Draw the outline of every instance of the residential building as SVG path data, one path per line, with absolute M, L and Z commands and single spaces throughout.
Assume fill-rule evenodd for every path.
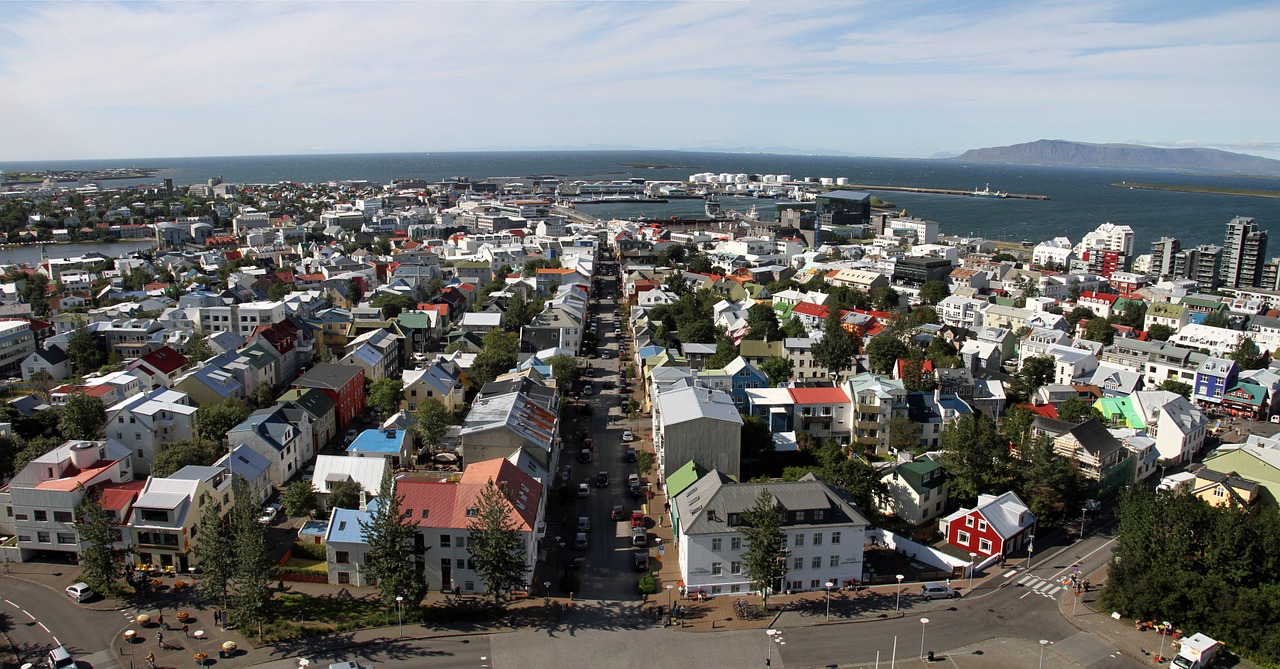
M 225 468 L 213 466 L 188 466 L 166 478 L 150 477 L 134 503 L 128 524 L 132 556 L 136 563 L 172 567 L 180 574 L 193 566 L 194 551 L 199 542 L 199 523 L 205 507 L 213 504 L 221 516 L 229 513 L 232 505 L 232 478 Z
M 414 462 L 415 449 L 412 433 L 406 430 L 389 429 L 381 430 L 370 429 L 362 431 L 346 450 L 348 457 L 362 458 L 367 457 L 382 458 L 388 460 L 390 466 L 396 468 L 409 465 Z
M 546 469 L 553 466 L 554 446 L 559 442 L 559 403 L 553 391 L 549 399 L 554 403 L 549 407 L 541 405 L 532 394 L 521 390 L 488 395 L 483 392 L 474 400 L 459 433 L 462 441 L 462 455 L 468 463 L 509 457 L 519 452 L 526 453 Z
M 149 474 L 156 455 L 175 443 L 193 439 L 195 435 L 195 415 L 197 408 L 185 393 L 161 387 L 128 398 L 110 407 L 107 411 L 104 429 L 106 436 L 127 447 L 134 455 L 134 471 L 140 475 Z
M 1254 222 L 1253 218 L 1238 216 L 1227 223 L 1227 229 L 1224 240 L 1221 267 L 1221 284 L 1228 287 L 1257 287 L 1261 281 L 1267 246 L 1268 232 Z
M 671 512 L 681 576 L 687 592 L 714 596 L 742 594 L 757 591 L 745 569 L 746 536 L 738 529 L 744 525 L 743 517 L 756 503 L 760 494 L 766 490 L 782 508 L 787 566 L 786 574 L 771 587 L 776 592 L 822 590 L 827 582 L 840 584 L 862 580 L 864 571 L 863 548 L 870 523 L 845 492 L 816 479 L 812 474 L 791 482 L 736 483 L 721 471 L 713 470 L 679 493 L 673 500 Z
M 29 382 L 39 373 L 47 374 L 50 380 L 56 382 L 65 380 L 70 376 L 72 369 L 70 359 L 59 345 L 51 344 L 45 348 L 37 349 L 26 357 L 21 363 L 22 379 Z
M 1209 421 L 1203 412 L 1190 401 L 1178 394 L 1167 391 L 1138 391 L 1123 397 L 1103 397 L 1093 404 L 1113 426 L 1122 426 L 1143 431 L 1155 441 L 1154 446 L 1161 460 L 1171 464 L 1186 464 L 1203 448 Z
M 880 453 L 888 453 L 888 430 L 882 429 L 893 418 L 907 418 L 909 408 L 906 391 L 901 381 L 867 373 L 851 377 L 843 387 L 853 402 L 852 446 Z
M 271 462 L 270 477 L 275 486 L 284 486 L 304 464 L 315 455 L 312 438 L 313 420 L 304 410 L 292 405 L 277 405 L 254 412 L 243 422 L 231 429 L 227 436 L 228 444 L 248 446 Z
M 947 476 L 940 463 L 929 458 L 921 457 L 911 461 L 899 462 L 883 470 L 880 478 L 889 487 L 889 496 L 880 506 L 881 513 L 918 527 L 940 516 L 945 509 L 948 496 Z
M 188 358 L 167 345 L 163 346 L 151 352 L 128 364 L 124 369 L 140 379 L 143 388 L 171 387 L 176 380 L 189 368 Z
M 386 329 L 374 329 L 351 340 L 347 345 L 348 354 L 339 364 L 358 366 L 364 370 L 366 379 L 373 382 L 386 378 L 398 378 L 403 368 L 403 354 L 401 350 L 401 338 Z
M 666 391 L 657 396 L 653 406 L 653 440 L 659 468 L 663 478 L 692 460 L 707 470 L 716 469 L 729 476 L 740 477 L 740 448 L 742 419 L 732 398 L 726 393 L 698 387 L 682 387 Z
M 437 399 L 452 412 L 459 410 L 463 404 L 465 387 L 461 379 L 461 371 L 455 363 L 437 359 L 431 362 L 425 369 L 408 370 L 402 371 L 403 396 L 400 408 L 413 414 L 424 400 L 431 398 Z
M 314 388 L 320 390 L 336 404 L 337 426 L 339 430 L 345 429 L 350 422 L 365 410 L 365 372 L 363 368 L 355 365 L 322 363 L 315 366 L 293 382 L 292 388 Z
M 1203 405 L 1220 405 L 1228 389 L 1235 385 L 1238 374 L 1238 367 L 1234 361 L 1226 358 L 1214 357 L 1209 357 L 1200 365 L 1195 374 L 1192 399 Z
M 366 498 L 380 494 L 382 480 L 390 465 L 386 458 L 358 458 L 321 454 L 316 456 L 311 477 L 311 482 L 317 494 L 317 499 L 322 509 L 329 508 L 328 497 L 338 483 L 353 483 L 359 486 Z
M 24 360 L 36 350 L 35 336 L 27 320 L 2 320 L 0 324 L 0 373 L 16 376 L 20 375 L 20 368 Z
M 1031 544 L 1036 528 L 1036 517 L 1015 493 L 1011 491 L 998 495 L 979 495 L 977 506 L 970 509 L 963 508 L 947 516 L 939 522 L 939 528 L 949 544 L 967 552 L 975 553 L 983 557 L 998 555 L 1008 556 Z
M 319 453 L 322 448 L 338 436 L 336 404 L 322 391 L 314 387 L 304 389 L 291 389 L 280 395 L 277 402 L 295 406 L 307 412 L 312 417 L 312 438 L 313 452 Z

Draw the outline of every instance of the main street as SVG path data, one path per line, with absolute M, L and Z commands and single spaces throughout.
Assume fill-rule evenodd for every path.
M 0 629 L 5 630 L 21 662 L 34 662 L 41 666 L 40 662 L 52 648 L 62 645 L 84 666 L 99 668 L 115 667 L 115 663 L 108 649 L 119 629 L 130 621 L 119 612 L 86 610 L 61 593 L 54 593 L 47 587 L 17 578 L 4 578 L 0 606 L 0 615 L 7 619 L 7 624 L 0 624 Z

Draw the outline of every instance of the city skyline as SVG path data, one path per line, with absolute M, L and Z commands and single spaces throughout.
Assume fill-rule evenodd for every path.
M 0 108 L 0 161 L 151 157 L 615 148 L 814 153 L 917 158 L 1048 138 L 1169 147 L 1208 147 L 1280 159 L 1273 121 L 1280 94 L 1267 85 L 1280 48 L 1271 28 L 1280 23 L 1280 6 L 1255 1 L 1215 4 L 1142 2 L 1033 3 L 611 2 L 580 3 L 6 3 L 0 6 L 0 95 L 11 103 Z

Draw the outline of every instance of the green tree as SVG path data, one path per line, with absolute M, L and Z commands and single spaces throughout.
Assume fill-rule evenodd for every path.
M 1028 397 L 1032 395 L 1042 386 L 1051 381 L 1054 377 L 1056 363 L 1052 357 L 1045 355 L 1032 356 L 1024 360 L 1017 377 L 1020 386 Z
M 205 592 L 219 593 L 225 608 L 228 592 L 228 587 L 234 575 L 236 567 L 236 557 L 231 527 L 227 519 L 223 518 L 223 505 L 216 501 L 204 505 L 199 522 L 199 531 L 194 548 L 194 555 L 201 574 L 202 586 Z
M 1019 404 L 1009 408 L 1004 417 L 1001 426 L 1004 437 L 1017 448 L 1021 448 L 1029 442 L 1032 426 L 1034 422 L 1035 414 L 1027 406 Z
M 949 475 L 949 485 L 952 495 L 964 503 L 972 503 L 981 494 L 999 494 L 1009 489 L 1013 481 L 1012 458 L 1007 440 L 997 430 L 994 423 L 978 414 L 967 414 L 956 419 L 944 427 L 940 435 L 940 445 L 943 452 L 941 461 Z
M 1270 360 L 1269 356 L 1266 352 L 1261 351 L 1251 336 L 1242 335 L 1238 338 L 1236 349 L 1228 356 L 1231 360 L 1235 361 L 1242 371 L 1247 370 L 1261 369 L 1266 367 Z
M 773 435 L 764 417 L 741 414 L 742 426 L 740 432 L 740 440 L 742 457 L 748 459 L 758 459 L 774 451 Z
M 762 361 L 759 367 L 760 371 L 767 375 L 771 386 L 776 386 L 791 379 L 793 372 L 793 364 L 789 358 L 778 356 L 772 356 Z
M 277 282 L 270 286 L 267 292 L 268 299 L 272 301 L 280 301 L 284 299 L 294 290 L 294 284 L 283 282 Z
M 1193 388 L 1189 384 L 1173 379 L 1167 379 L 1154 389 L 1177 393 L 1185 398 L 1190 399 Z
M 1101 412 L 1093 406 L 1086 403 L 1079 398 L 1074 396 L 1068 398 L 1062 402 L 1058 409 L 1058 416 L 1060 420 L 1073 423 L 1082 423 L 1092 418 L 1102 418 Z
M 937 387 L 937 378 L 933 372 L 926 370 L 925 365 L 926 361 L 919 349 L 914 349 L 911 354 L 904 362 L 902 368 L 902 378 L 904 389 L 910 392 L 924 391 L 929 393 Z
M 781 332 L 776 313 L 770 305 L 758 302 L 749 308 L 747 314 L 747 322 L 752 339 L 762 339 L 768 341 L 778 341 Z
M 914 422 L 904 415 L 890 418 L 885 425 L 885 430 L 887 434 L 887 446 L 894 451 L 909 453 L 916 455 L 922 453 L 925 449 L 920 442 L 920 438 L 922 431 L 920 424 Z
M 480 494 L 476 506 L 476 513 L 468 526 L 468 547 L 475 565 L 475 572 L 485 582 L 486 594 L 492 597 L 495 603 L 500 603 L 514 590 L 525 585 L 526 575 L 529 566 L 525 560 L 525 544 L 514 524 L 515 509 L 508 498 L 506 490 L 490 480 Z
M 315 488 L 310 480 L 303 479 L 291 483 L 285 490 L 281 498 L 282 505 L 288 515 L 292 517 L 303 517 L 319 509 Z
M 1161 324 L 1154 324 L 1147 329 L 1148 336 L 1153 340 L 1160 341 L 1166 341 L 1176 332 L 1173 328 L 1169 326 Z
M 438 446 L 440 441 L 448 432 L 450 428 L 454 423 L 452 414 L 444 404 L 435 398 L 427 398 L 419 404 L 414 414 L 414 431 L 425 446 L 430 450 L 434 451 Z
M 1144 324 L 1147 307 L 1145 302 L 1140 300 L 1127 300 L 1123 308 L 1118 315 L 1113 316 L 1113 320 L 1118 324 L 1132 328 L 1136 330 L 1141 330 Z
M 403 383 L 401 379 L 395 378 L 384 378 L 373 382 L 367 395 L 366 403 L 388 415 L 395 413 L 398 409 L 403 399 Z
M 257 408 L 264 408 L 270 406 L 274 403 L 275 395 L 274 389 L 270 381 L 263 380 L 256 386 L 249 398 L 250 404 Z
M 908 353 L 906 345 L 899 339 L 891 335 L 882 334 L 873 338 L 867 343 L 865 351 L 871 371 L 882 374 L 887 374 L 892 372 L 897 360 L 907 357 Z
M 666 284 L 667 290 L 678 296 L 683 296 L 691 293 L 692 289 L 689 279 L 684 275 L 683 271 L 676 271 L 667 277 Z
M 22 300 L 31 306 L 33 315 L 39 318 L 47 317 L 49 310 L 48 278 L 39 271 L 24 274 L 20 274 L 18 294 Z
M 198 438 L 221 443 L 232 429 L 247 419 L 252 412 L 248 405 L 242 400 L 238 398 L 230 398 L 218 404 L 207 404 L 199 407 L 195 414 L 195 430 Z
M 402 312 L 414 309 L 417 305 L 417 301 L 411 297 L 403 295 L 383 293 L 374 297 L 370 302 L 370 306 L 381 309 L 386 319 L 390 319 L 398 317 Z
M 186 357 L 192 362 L 202 362 L 213 356 L 213 352 L 203 332 L 199 330 L 195 330 L 188 340 L 186 347 Z
M 926 305 L 935 305 L 950 296 L 950 291 L 946 282 L 939 280 L 932 280 L 924 283 L 920 288 L 919 295 L 922 302 Z
M 875 309 L 879 311 L 890 312 L 896 311 L 900 306 L 901 296 L 895 289 L 889 286 L 885 286 L 872 291 L 871 296 L 872 304 Z
M 105 510 L 100 503 L 101 488 L 86 490 L 83 485 L 76 485 L 80 500 L 75 510 L 73 527 L 84 547 L 79 554 L 83 580 L 95 591 L 108 594 L 116 592 L 119 588 L 119 581 L 123 578 L 125 567 L 124 559 L 129 550 L 117 547 L 119 531 L 112 514 Z
M 714 354 L 705 361 L 704 366 L 705 369 L 722 369 L 734 360 L 739 356 L 739 349 L 730 338 L 721 336 L 716 341 L 716 350 Z
M 101 398 L 79 393 L 71 396 L 61 410 L 59 422 L 59 429 L 64 437 L 71 440 L 96 440 L 101 437 L 103 428 L 106 422 L 106 412 Z
M 151 465 L 150 473 L 151 477 L 166 478 L 188 465 L 203 466 L 210 466 L 224 454 L 221 443 L 201 438 L 190 440 L 179 441 L 165 448 L 155 455 Z
M 768 599 L 772 591 L 782 587 L 782 579 L 788 571 L 785 555 L 782 506 L 766 488 L 762 487 L 753 506 L 742 513 L 743 524 L 735 528 L 743 535 L 746 545 L 742 557 L 744 574 L 749 580 L 753 588 L 762 595 L 762 608 L 767 609 Z
M 1065 316 L 1068 323 L 1073 330 L 1081 320 L 1092 320 L 1097 318 L 1096 313 L 1090 308 L 1081 306 L 1077 306 Z
M 395 491 L 395 481 L 389 469 L 384 471 L 377 504 L 372 506 L 369 521 L 360 521 L 362 536 L 368 547 L 365 559 L 366 572 L 376 581 L 381 601 L 385 605 L 395 604 L 397 596 L 403 597 L 411 611 L 417 610 L 426 591 L 425 582 L 414 568 L 413 542 L 417 531 L 416 521 L 402 512 L 401 502 Z
M 816 467 L 810 470 L 821 480 L 848 493 L 858 507 L 869 515 L 878 515 L 881 505 L 889 499 L 890 495 L 888 484 L 882 480 L 878 471 L 860 456 L 850 456 L 838 442 L 829 438 L 821 446 L 814 450 L 814 456 Z M 786 470 L 798 475 L 803 468 L 790 468 Z M 789 477 L 784 471 L 784 479 Z
M 469 371 L 469 378 L 473 388 L 479 388 L 495 379 L 499 375 L 504 374 L 516 366 L 518 346 L 517 334 L 498 330 L 492 330 L 484 336 L 481 350 L 474 360 Z
M 104 357 L 102 351 L 98 347 L 84 319 L 77 319 L 76 325 L 68 340 L 67 353 L 77 373 L 83 375 L 97 370 L 101 365 Z
M 328 492 L 327 503 L 330 508 L 358 509 L 362 490 L 359 484 L 351 481 L 341 481 L 332 484 Z
M 1072 460 L 1056 452 L 1052 440 L 1046 435 L 1041 435 L 1020 453 L 1022 461 L 1018 467 L 1017 493 L 1035 515 L 1038 524 L 1043 527 L 1057 527 L 1074 517 L 1085 497 L 1089 482 Z
M 562 354 L 550 357 L 547 361 L 551 368 L 558 387 L 561 388 L 562 392 L 572 387 L 577 382 L 580 377 L 581 373 L 576 360 L 571 356 Z
M 807 331 L 803 324 L 798 318 L 793 316 L 785 323 L 781 325 L 781 334 L 783 338 L 803 338 L 807 337 Z
M 259 638 L 263 637 L 263 627 L 274 619 L 273 595 L 271 582 L 275 573 L 266 542 L 266 528 L 257 521 L 262 511 L 262 506 L 253 496 L 243 478 L 237 476 L 233 484 L 234 503 L 231 514 L 232 538 L 235 560 L 231 591 L 231 605 L 235 622 L 246 629 L 257 629 Z
M 1102 343 L 1105 346 L 1110 346 L 1114 338 L 1115 332 L 1110 322 L 1101 318 L 1095 318 L 1087 322 L 1083 338 L 1093 341 Z
M 1223 312 L 1215 312 L 1208 315 L 1202 322 L 1203 325 L 1207 326 L 1227 329 L 1231 327 L 1229 318 Z
M 844 328 L 834 309 L 826 320 L 822 338 L 811 346 L 814 362 L 825 367 L 833 373 L 849 368 L 852 364 L 854 357 L 859 351 L 859 344 L 857 339 Z

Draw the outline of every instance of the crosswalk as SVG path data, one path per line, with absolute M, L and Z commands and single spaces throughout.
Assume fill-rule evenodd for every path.
M 1047 598 L 1054 599 L 1067 588 L 1061 582 L 1047 581 L 1033 574 L 1026 573 L 1015 581 L 1017 585 L 1028 588 L 1038 594 Z

